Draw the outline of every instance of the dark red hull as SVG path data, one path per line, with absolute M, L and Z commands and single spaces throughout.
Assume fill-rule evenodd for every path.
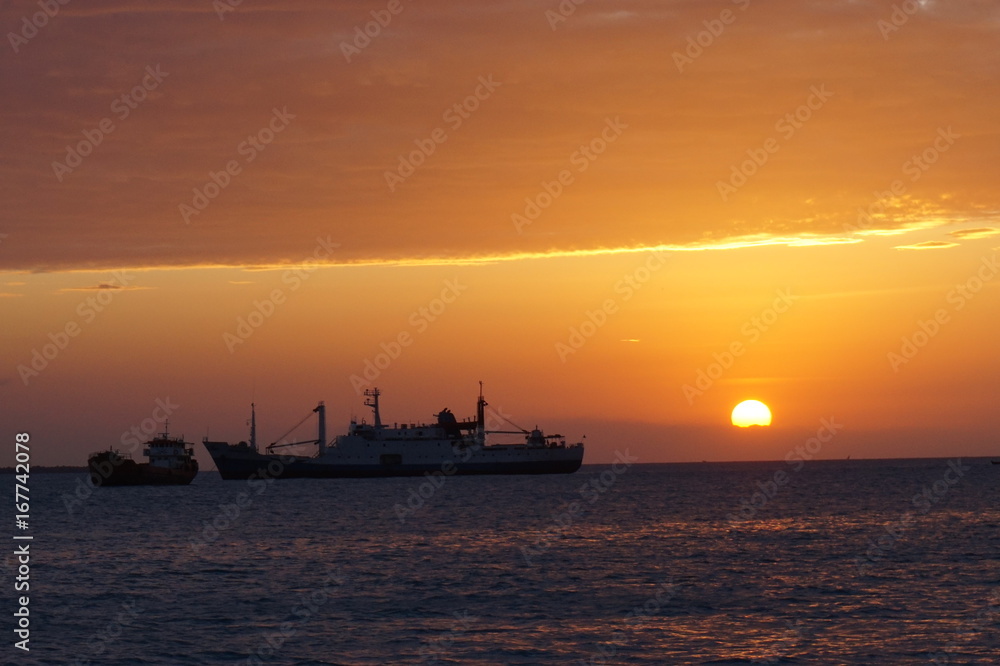
M 95 486 L 172 485 L 188 485 L 198 473 L 198 462 L 192 459 L 179 468 L 169 468 L 154 466 L 147 463 L 139 463 L 110 451 L 106 451 L 91 456 L 88 461 L 88 467 L 92 481 Z

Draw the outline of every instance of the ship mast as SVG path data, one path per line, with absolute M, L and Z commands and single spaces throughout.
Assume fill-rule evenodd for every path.
M 382 424 L 380 416 L 379 405 L 379 399 L 380 393 L 379 389 L 376 387 L 372 389 L 367 389 L 363 392 L 366 397 L 364 404 L 372 408 L 373 409 L 374 423 L 374 428 L 381 428 Z
M 250 434 L 250 448 L 255 452 L 257 451 L 256 434 L 255 411 L 255 403 L 251 402 L 251 409 Z
M 325 410 L 325 405 L 323 401 L 320 401 L 317 407 L 313 411 L 318 413 L 318 453 L 320 457 L 326 454 L 326 433 Z
M 479 381 L 480 390 L 477 405 L 477 422 L 476 439 L 477 445 L 481 447 L 485 445 L 486 432 L 485 429 L 485 408 L 488 404 L 485 400 L 483 394 L 483 382 Z

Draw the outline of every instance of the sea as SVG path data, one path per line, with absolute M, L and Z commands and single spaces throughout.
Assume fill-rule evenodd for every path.
M 7 603 L 4 664 L 216 664 L 1000 664 L 1000 466 L 981 458 L 674 464 L 639 464 L 623 448 L 612 464 L 586 465 L 573 475 L 314 480 L 224 481 L 214 472 L 202 472 L 190 486 L 92 488 L 83 473 L 31 475 L 29 652 L 16 647 L 17 610 L 15 541 L 3 561 Z

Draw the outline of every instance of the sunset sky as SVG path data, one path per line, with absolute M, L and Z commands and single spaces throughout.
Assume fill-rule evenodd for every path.
M 245 438 L 249 403 L 256 400 L 261 440 L 272 441 L 325 399 L 332 437 L 354 416 L 366 417 L 358 390 L 378 385 L 388 421 L 423 421 L 444 407 L 472 417 L 480 379 L 491 403 L 520 424 L 587 440 L 587 463 L 607 462 L 626 447 L 644 462 L 782 459 L 832 418 L 842 426 L 817 458 L 1000 455 L 1000 354 L 996 345 L 1000 288 L 1000 4 L 984 0 L 884 2 L 791 0 L 471 3 L 395 0 L 364 2 L 182 0 L 47 3 L 2 2 L 0 185 L 0 433 L 32 432 L 35 464 L 80 464 L 170 403 L 171 431 L 190 440 Z M 770 429 L 735 429 L 728 423 L 732 407 L 748 397 L 764 401 L 774 414 Z

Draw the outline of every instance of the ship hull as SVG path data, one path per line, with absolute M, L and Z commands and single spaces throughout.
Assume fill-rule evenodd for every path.
M 255 479 L 320 478 L 371 478 L 423 476 L 427 474 L 460 475 L 504 475 L 571 474 L 581 467 L 583 454 L 582 447 L 523 450 L 486 447 L 476 451 L 458 451 L 452 458 L 407 462 L 404 454 L 384 462 L 379 460 L 351 462 L 338 461 L 336 454 L 313 458 L 307 457 L 260 454 L 246 447 L 219 442 L 203 442 L 224 480 Z
M 92 481 L 95 486 L 128 486 L 151 485 L 189 485 L 198 473 L 197 461 L 192 461 L 182 468 L 167 468 L 155 466 L 148 463 L 137 463 L 131 459 L 113 458 L 104 455 L 95 455 L 88 460 L 88 467 Z

